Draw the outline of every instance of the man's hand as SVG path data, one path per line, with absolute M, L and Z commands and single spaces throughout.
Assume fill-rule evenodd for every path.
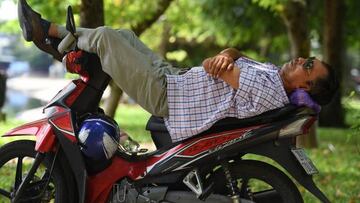
M 232 70 L 234 67 L 234 59 L 229 56 L 223 54 L 219 54 L 213 57 L 209 58 L 208 58 L 203 61 L 203 66 L 206 72 L 212 76 L 216 78 L 220 77 L 223 72 Z

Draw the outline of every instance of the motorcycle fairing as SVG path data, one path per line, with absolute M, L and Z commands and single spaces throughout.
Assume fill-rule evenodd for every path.
M 64 133 L 71 141 L 75 142 L 76 140 L 72 123 L 71 115 L 69 111 L 63 108 L 55 107 L 53 112 L 51 113 L 50 118 L 45 118 L 22 125 L 11 130 L 4 134 L 3 137 L 18 136 L 34 135 L 36 137 L 36 141 L 35 150 L 41 152 L 48 152 L 52 150 L 55 142 L 55 136 L 51 124 L 56 128 Z
M 132 180 L 137 180 L 142 179 L 145 175 L 148 176 L 155 175 L 162 172 L 167 172 L 179 170 L 185 168 L 188 164 L 193 162 L 204 156 L 206 156 L 227 146 L 238 142 L 249 137 L 252 130 L 260 128 L 262 126 L 252 126 L 252 127 L 234 130 L 221 133 L 210 134 L 206 136 L 189 140 L 174 147 L 161 154 L 156 154 L 146 159 L 135 162 L 130 162 L 118 156 L 114 157 L 111 165 L 103 171 L 95 175 L 89 177 L 87 184 L 86 202 L 101 202 L 105 201 L 109 194 L 112 186 L 118 180 L 124 177 L 127 177 Z M 171 164 L 175 160 L 179 165 Z M 179 162 L 179 159 L 184 160 Z
M 77 85 L 76 81 L 72 81 L 67 85 L 54 96 L 48 103 L 45 107 L 45 109 L 46 109 L 53 106 L 62 107 L 67 107 L 64 102 L 65 98 L 67 98 L 75 89 L 76 91 Z
M 157 160 L 155 155 L 149 159 L 149 163 L 147 167 L 147 173 L 150 175 L 155 175 L 159 173 L 180 170 L 186 168 L 190 164 L 201 158 L 209 155 L 223 149 L 228 146 L 249 138 L 252 134 L 253 130 L 261 128 L 264 125 L 255 126 L 228 131 L 220 133 L 213 133 L 206 136 L 201 137 L 189 140 L 187 142 L 179 144 L 176 148 L 171 148 L 174 150 L 163 153 L 165 154 L 161 159 Z
M 32 135 L 38 135 L 39 132 L 42 132 L 41 129 L 46 123 L 47 125 L 47 119 L 45 118 L 39 120 L 24 124 L 13 129 L 12 129 L 4 134 L 3 137 L 17 136 Z
M 76 86 L 75 90 L 68 96 L 67 97 L 65 101 L 65 102 L 67 106 L 71 106 L 75 101 L 84 90 L 86 88 L 86 84 L 81 80 L 74 80 L 73 82 Z
M 97 174 L 88 177 L 87 183 L 86 202 L 92 203 L 99 202 L 105 202 L 109 194 L 113 184 L 114 184 L 120 179 L 124 177 L 128 177 L 132 180 L 138 180 L 147 175 L 147 171 L 149 171 L 158 163 L 172 156 L 183 147 L 187 145 L 180 144 L 172 148 L 161 154 L 156 154 L 148 159 L 141 160 L 136 162 L 130 162 L 118 156 L 114 157 L 110 166 L 103 171 Z
M 3 135 L 3 137 L 20 136 L 32 135 L 36 136 L 36 141 L 35 150 L 41 152 L 48 152 L 52 150 L 55 142 L 55 137 L 50 124 L 49 125 L 48 120 L 49 119 L 46 118 L 22 125 L 11 130 Z
M 116 156 L 114 157 L 111 165 L 103 171 L 97 174 L 88 177 L 87 184 L 86 198 L 86 202 L 91 203 L 102 202 L 106 202 L 108 196 L 112 187 L 112 185 L 116 183 L 120 178 L 127 177 L 134 180 L 142 176 L 146 176 L 146 167 L 147 161 L 145 160 L 137 162 L 129 162 L 121 158 Z
M 179 157 L 189 157 L 189 158 L 197 156 L 210 150 L 212 151 L 217 149 L 215 148 L 225 145 L 230 141 L 235 139 L 240 138 L 238 139 L 232 142 L 232 143 L 240 141 L 241 139 L 245 139 L 248 134 L 248 132 L 259 127 L 260 126 L 255 126 L 253 127 L 240 129 L 207 136 L 201 138 L 194 142 L 192 142 L 178 153 L 174 156 Z
M 75 135 L 71 114 L 69 110 L 66 110 L 61 113 L 57 114 L 49 118 L 49 123 L 53 125 L 54 127 L 55 128 L 64 134 L 67 138 L 73 142 L 75 142 L 77 141 Z

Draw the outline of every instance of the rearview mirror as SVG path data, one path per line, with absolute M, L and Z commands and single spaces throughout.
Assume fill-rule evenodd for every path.
M 76 38 L 74 34 L 76 33 L 76 28 L 75 24 L 74 17 L 73 13 L 72 8 L 71 6 L 68 6 L 67 13 L 66 28 L 72 35 Z

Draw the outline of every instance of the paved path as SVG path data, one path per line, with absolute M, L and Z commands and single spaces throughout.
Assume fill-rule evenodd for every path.
M 43 77 L 31 77 L 25 76 L 23 77 L 9 78 L 7 81 L 7 88 L 13 90 L 20 92 L 31 98 L 35 98 L 45 103 L 49 101 L 62 89 L 72 80 L 66 79 L 53 78 Z M 16 117 L 18 119 L 23 120 L 27 122 L 36 120 L 45 117 L 42 113 L 42 107 L 31 109 L 19 113 Z
M 32 98 L 35 98 L 45 102 L 47 102 L 55 96 L 58 91 L 59 91 L 67 85 L 71 80 L 65 79 L 52 78 L 42 77 L 17 77 L 15 78 L 11 78 L 7 80 L 7 87 L 10 89 L 18 91 L 23 93 Z

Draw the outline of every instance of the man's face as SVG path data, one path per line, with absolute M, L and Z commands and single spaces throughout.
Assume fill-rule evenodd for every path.
M 296 89 L 300 88 L 309 91 L 314 83 L 318 78 L 324 77 L 327 75 L 327 71 L 325 67 L 319 59 L 313 58 L 307 58 L 309 59 L 302 58 L 298 58 L 285 63 L 282 67 L 280 73 L 282 79 L 284 84 L 284 87 L 287 93 L 290 93 Z

